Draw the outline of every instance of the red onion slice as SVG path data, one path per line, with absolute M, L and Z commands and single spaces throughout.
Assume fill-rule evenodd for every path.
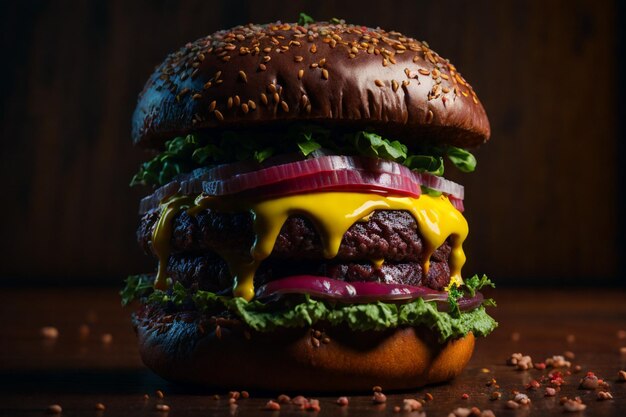
M 449 309 L 447 292 L 434 290 L 427 287 L 398 284 L 391 284 L 372 282 L 346 282 L 325 277 L 308 275 L 297 275 L 269 282 L 259 287 L 256 292 L 256 298 L 260 299 L 291 294 L 304 294 L 319 298 L 347 303 L 364 303 L 380 301 L 409 301 L 421 298 L 425 301 L 435 301 L 442 312 Z M 458 300 L 459 310 L 468 311 L 476 308 L 482 304 L 483 298 L 481 293 L 477 292 L 473 297 L 464 297 Z
M 387 194 L 405 195 L 417 198 L 421 195 L 421 187 L 414 182 L 413 178 L 395 174 L 385 173 L 375 173 L 359 170 L 340 169 L 320 172 L 277 182 L 265 186 L 245 188 L 247 190 L 240 190 L 228 182 L 220 181 L 203 182 L 203 191 L 209 195 L 226 195 L 245 192 L 250 195 L 260 195 L 267 197 L 290 195 L 315 191 L 350 191 L 377 192 Z
M 322 156 L 312 159 L 300 160 L 301 156 L 290 154 L 270 158 L 262 164 L 248 161 L 197 169 L 188 174 L 178 175 L 175 180 L 164 186 L 159 188 L 151 195 L 141 200 L 140 207 L 140 215 L 157 207 L 163 199 L 179 192 L 185 195 L 198 194 L 203 191 L 210 195 L 230 195 L 240 193 L 245 193 L 270 197 L 304 192 L 321 191 L 359 191 L 419 197 L 421 193 L 421 184 L 449 196 L 451 202 L 458 210 L 463 211 L 464 187 L 446 179 L 426 173 L 418 173 L 401 164 L 391 161 L 375 158 L 334 155 Z

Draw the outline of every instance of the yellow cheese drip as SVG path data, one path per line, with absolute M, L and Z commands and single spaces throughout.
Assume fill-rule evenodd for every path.
M 276 240 L 285 221 L 292 215 L 302 215 L 310 219 L 318 230 L 322 242 L 324 257 L 330 259 L 336 257 L 345 232 L 356 222 L 377 210 L 405 210 L 412 214 L 424 239 L 424 254 L 422 266 L 424 274 L 428 273 L 432 253 L 450 237 L 452 249 L 449 261 L 452 282 L 462 283 L 461 270 L 465 260 L 462 244 L 468 233 L 467 222 L 459 211 L 454 208 L 445 196 L 435 197 L 424 195 L 419 198 L 403 197 L 388 197 L 367 193 L 341 192 L 322 192 L 274 198 L 262 201 L 249 201 L 199 196 L 196 200 L 196 206 L 188 211 L 191 215 L 205 208 L 211 208 L 221 211 L 232 212 L 249 210 L 253 214 L 256 239 L 249 255 L 238 253 L 230 253 L 220 248 L 212 248 L 228 263 L 231 274 L 234 278 L 234 295 L 250 300 L 254 297 L 254 275 L 261 262 L 271 254 Z M 164 211 L 164 218 L 169 212 Z
M 180 210 L 190 208 L 194 203 L 194 198 L 186 196 L 174 196 L 161 206 L 161 213 L 152 233 L 152 245 L 155 253 L 159 260 L 157 273 L 154 284 L 155 289 L 163 290 L 167 290 L 167 282 L 165 273 L 170 252 L 171 229 L 173 218 Z
M 384 258 L 375 258 L 377 259 L 372 259 L 370 260 L 375 269 L 380 270 L 382 267 L 384 263 Z

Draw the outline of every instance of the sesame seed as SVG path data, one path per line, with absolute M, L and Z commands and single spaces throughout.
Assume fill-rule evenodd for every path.
M 311 104 L 309 104 L 307 105 L 305 111 L 306 109 L 307 114 L 310 114 L 312 109 L 312 108 Z
M 192 99 L 197 100 L 202 98 L 202 95 L 198 93 L 197 93 L 193 95 L 192 98 Z
M 263 61 L 266 63 L 270 61 L 271 59 L 272 58 L 268 55 L 267 55 L 263 57 Z
M 325 66 L 326 62 L 326 58 L 322 58 L 319 62 L 319 66 L 321 67 Z
M 474 103 L 477 104 L 478 104 L 478 100 L 476 96 L 474 94 L 472 97 Z
M 450 89 L 446 87 L 444 87 L 443 89 L 442 87 L 442 91 L 445 95 L 446 94 L 450 92 Z
M 311 49 L 309 49 L 311 53 L 315 53 L 317 52 L 317 48 L 315 44 L 314 44 L 309 48 Z
M 265 93 L 261 93 L 260 97 L 261 101 L 264 105 L 267 105 L 268 103 L 268 99 Z
M 428 111 L 426 115 L 426 123 L 428 123 L 428 124 L 432 122 L 434 117 L 434 112 L 433 114 L 432 110 L 428 110 Z
M 405 87 L 409 85 L 410 84 L 410 80 L 403 80 L 401 84 L 402 84 L 403 87 Z
M 440 77 L 446 80 L 449 80 L 449 76 L 448 75 L 444 73 L 440 73 Z
M 242 111 L 246 114 L 248 113 L 249 109 L 248 105 L 246 103 L 242 103 L 241 106 Z
M 214 77 L 214 79 L 217 79 L 215 80 L 219 79 L 222 73 L 222 71 L 217 71 Z
M 303 107 L 305 107 L 308 102 L 308 98 L 306 94 L 303 94 L 300 101 L 300 105 Z
M 359 53 L 358 52 L 358 48 L 354 46 L 351 48 L 351 52 L 355 54 Z
M 318 67 L 318 63 L 311 63 L 310 66 L 310 68 L 316 68 Z
M 422 68 L 421 68 L 417 70 L 419 71 L 418 72 L 423 75 L 429 75 L 430 73 L 430 71 L 426 69 Z
M 209 89 L 211 87 L 212 83 L 213 82 L 209 81 L 208 82 L 204 84 L 203 89 Z
M 262 63 L 261 62 L 258 67 L 260 71 L 265 71 L 266 69 L 266 65 Z
M 245 83 L 247 83 L 247 76 L 245 72 L 243 71 L 239 71 L 239 78 Z
M 278 93 L 276 91 L 273 95 L 273 98 L 274 102 L 278 103 L 280 101 L 280 97 Z
M 229 97 L 227 101 L 227 108 L 230 109 L 232 108 L 233 104 L 233 98 L 231 97 Z
M 280 103 L 283 110 L 283 111 L 288 112 L 289 112 L 289 108 L 288 104 L 284 101 L 281 101 Z
M 216 106 L 216 100 L 214 100 L 210 103 L 209 108 L 209 112 L 211 112 L 215 110 Z
M 223 57 L 222 56 L 222 61 L 227 62 L 229 61 L 231 57 L 227 55 Z
M 201 62 L 205 60 L 205 55 L 202 53 L 201 53 L 197 55 L 197 59 Z
M 327 69 L 322 69 L 322 77 L 326 80 L 328 80 L 329 76 L 329 73 Z
M 256 103 L 254 101 L 250 100 L 248 102 L 248 107 L 252 110 L 256 110 Z
M 394 80 L 392 80 L 392 89 L 395 93 L 398 90 L 399 86 L 398 82 Z
M 304 57 L 302 56 L 295 56 L 294 59 L 295 62 L 300 62 L 304 60 Z
M 240 98 L 237 94 L 236 96 L 235 94 L 233 102 L 235 106 L 239 106 L 241 102 Z
M 298 79 L 302 79 L 304 75 L 304 70 L 302 69 L 301 68 L 298 72 Z
M 269 84 L 267 88 L 268 88 L 268 91 L 272 94 L 276 93 L 277 90 L 275 85 L 273 84 Z
M 417 56 L 414 56 L 412 60 L 413 62 L 414 63 L 415 63 L 420 59 L 419 56 L 415 55 Z
M 216 117 L 219 121 L 223 121 L 224 120 L 224 116 L 222 114 L 219 110 L 215 110 L 214 113 Z
M 383 87 L 384 85 L 385 84 L 381 81 L 377 79 L 375 81 L 375 85 L 379 87 Z

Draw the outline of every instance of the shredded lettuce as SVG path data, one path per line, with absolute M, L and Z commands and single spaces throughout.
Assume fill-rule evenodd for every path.
M 333 325 L 346 325 L 351 329 L 357 331 L 380 331 L 401 326 L 425 326 L 437 332 L 441 341 L 464 336 L 470 332 L 477 336 L 485 336 L 495 329 L 497 323 L 485 310 L 484 305 L 467 312 L 460 312 L 456 315 L 446 312 L 439 311 L 435 302 L 425 302 L 422 298 L 403 304 L 377 302 L 365 304 L 350 304 L 312 299 L 308 296 L 267 304 L 254 300 L 249 302 L 242 298 L 222 296 L 208 291 L 190 291 L 178 282 L 172 285 L 169 291 L 152 290 L 152 278 L 145 276 L 132 276 L 127 279 L 125 288 L 121 292 L 124 306 L 137 297 L 145 302 L 177 307 L 190 306 L 209 314 L 219 314 L 227 311 L 256 331 L 266 332 L 281 328 L 307 327 L 321 321 L 327 322 Z M 480 289 L 480 282 L 487 282 L 478 278 L 478 285 L 474 286 L 474 290 Z
M 162 185 L 170 181 L 178 174 L 189 172 L 196 168 L 231 162 L 251 160 L 261 163 L 272 156 L 287 153 L 298 152 L 307 157 L 315 151 L 323 148 L 342 155 L 358 155 L 376 157 L 401 163 L 414 170 L 439 175 L 444 174 L 444 158 L 446 157 L 459 169 L 464 172 L 474 171 L 476 164 L 476 158 L 467 150 L 451 146 L 440 147 L 428 146 L 412 149 L 399 141 L 387 139 L 372 131 L 336 132 L 317 125 L 295 124 L 283 132 L 262 132 L 226 131 L 214 136 L 191 134 L 175 138 L 165 143 L 165 149 L 151 160 L 142 164 L 132 180 L 130 185 Z

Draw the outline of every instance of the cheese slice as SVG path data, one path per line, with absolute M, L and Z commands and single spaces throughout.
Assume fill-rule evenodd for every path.
M 343 236 L 353 224 L 366 218 L 376 210 L 403 210 L 409 212 L 415 219 L 424 242 L 424 253 L 422 265 L 424 274 L 428 273 L 431 254 L 449 238 L 452 248 L 449 260 L 451 275 L 451 283 L 462 284 L 461 270 L 466 260 L 462 245 L 468 233 L 467 221 L 445 196 L 434 197 L 423 194 L 420 198 L 387 196 L 369 193 L 348 192 L 321 192 L 287 196 L 262 200 L 250 200 L 199 195 L 193 202 L 191 197 L 174 197 L 163 204 L 160 218 L 153 231 L 153 247 L 159 259 L 159 268 L 155 284 L 156 289 L 165 285 L 164 271 L 169 253 L 169 243 L 171 239 L 171 222 L 177 212 L 184 209 L 192 216 L 207 208 L 225 212 L 239 212 L 248 211 L 252 212 L 255 241 L 248 255 L 239 251 L 231 252 L 224 248 L 211 248 L 225 260 L 234 279 L 233 295 L 250 300 L 254 297 L 254 275 L 261 262 L 270 255 L 282 227 L 287 218 L 294 215 L 301 215 L 311 220 L 320 235 L 325 259 L 332 259 L 337 255 Z

